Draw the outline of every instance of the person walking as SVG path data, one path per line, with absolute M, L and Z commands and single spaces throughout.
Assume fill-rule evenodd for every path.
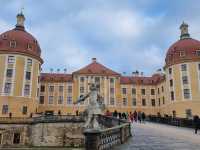
M 142 119 L 142 115 L 140 111 L 138 113 L 138 120 L 140 124 L 142 120 L 140 119 Z
M 133 116 L 134 114 L 134 121 L 137 122 L 137 117 L 138 119 L 137 112 L 135 110 Z
M 145 123 L 146 116 L 144 112 L 142 112 L 142 122 Z
M 193 118 L 193 122 L 195 129 L 195 133 L 196 135 L 199 128 L 200 130 L 200 120 L 198 115 L 195 115 Z
M 131 111 L 130 114 L 131 115 L 129 115 L 131 123 L 133 123 L 134 119 L 134 115 Z

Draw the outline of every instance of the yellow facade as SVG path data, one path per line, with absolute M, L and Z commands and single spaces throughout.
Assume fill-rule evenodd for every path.
M 4 54 L 0 56 L 0 67 L 1 65 L 0 81 L 1 89 L 0 87 L 1 92 L 0 101 L 1 110 L 0 117 L 10 117 L 8 116 L 17 117 L 28 117 L 31 115 L 35 114 L 37 110 L 38 104 L 37 87 L 39 87 L 38 79 L 40 72 L 39 66 L 40 62 L 37 60 L 26 56 L 13 54 L 8 54 L 6 55 Z M 30 80 L 26 80 L 26 71 L 30 72 Z M 28 70 L 27 61 L 28 59 L 31 60 L 30 68 Z M 7 70 L 9 69 L 13 70 L 12 71 L 12 75 L 8 75 Z M 6 83 L 10 83 L 12 85 L 6 89 L 5 90 Z M 10 56 L 13 58 L 13 62 L 9 63 L 8 60 Z M 26 84 L 30 86 L 25 93 L 25 86 Z M 2 108 L 4 107 L 9 107 L 7 108 Z

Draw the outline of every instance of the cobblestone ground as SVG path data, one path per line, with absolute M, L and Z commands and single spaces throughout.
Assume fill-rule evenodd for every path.
M 176 127 L 165 125 L 149 123 L 142 124 L 136 123 L 135 122 L 132 126 L 132 131 L 133 137 L 125 144 L 114 148 L 114 150 L 200 150 L 200 133 L 196 135 L 195 135 L 193 130 L 191 129 Z

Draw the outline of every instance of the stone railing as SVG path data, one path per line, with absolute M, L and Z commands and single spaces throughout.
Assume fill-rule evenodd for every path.
M 55 115 L 53 116 L 42 116 L 30 118 L 14 117 L 0 117 L 0 124 L 27 124 L 44 123 L 61 122 L 84 122 L 84 118 L 82 116 L 68 115 Z
M 131 138 L 131 127 L 130 123 L 126 122 L 126 121 L 111 117 L 101 116 L 100 114 L 99 119 L 99 123 L 106 127 L 105 128 L 105 129 L 96 130 L 88 129 L 90 130 L 85 130 L 84 134 L 85 136 L 85 146 L 86 150 L 106 150 L 111 148 L 119 144 L 122 144 L 127 141 L 130 136 Z M 106 128 L 107 127 L 109 128 Z
M 182 118 L 165 117 L 152 116 L 152 115 L 148 117 L 148 121 L 158 123 L 166 124 L 176 126 L 184 127 L 193 128 L 194 126 L 193 121 L 192 119 Z

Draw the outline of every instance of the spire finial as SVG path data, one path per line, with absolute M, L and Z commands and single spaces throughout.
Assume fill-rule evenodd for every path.
M 183 22 L 180 27 L 181 32 L 180 39 L 183 39 L 190 38 L 190 35 L 188 31 L 188 24 L 183 21 Z
M 23 13 L 24 7 L 22 6 L 19 13 L 18 13 L 16 17 L 17 19 L 16 29 L 24 30 L 24 25 L 25 17 Z

